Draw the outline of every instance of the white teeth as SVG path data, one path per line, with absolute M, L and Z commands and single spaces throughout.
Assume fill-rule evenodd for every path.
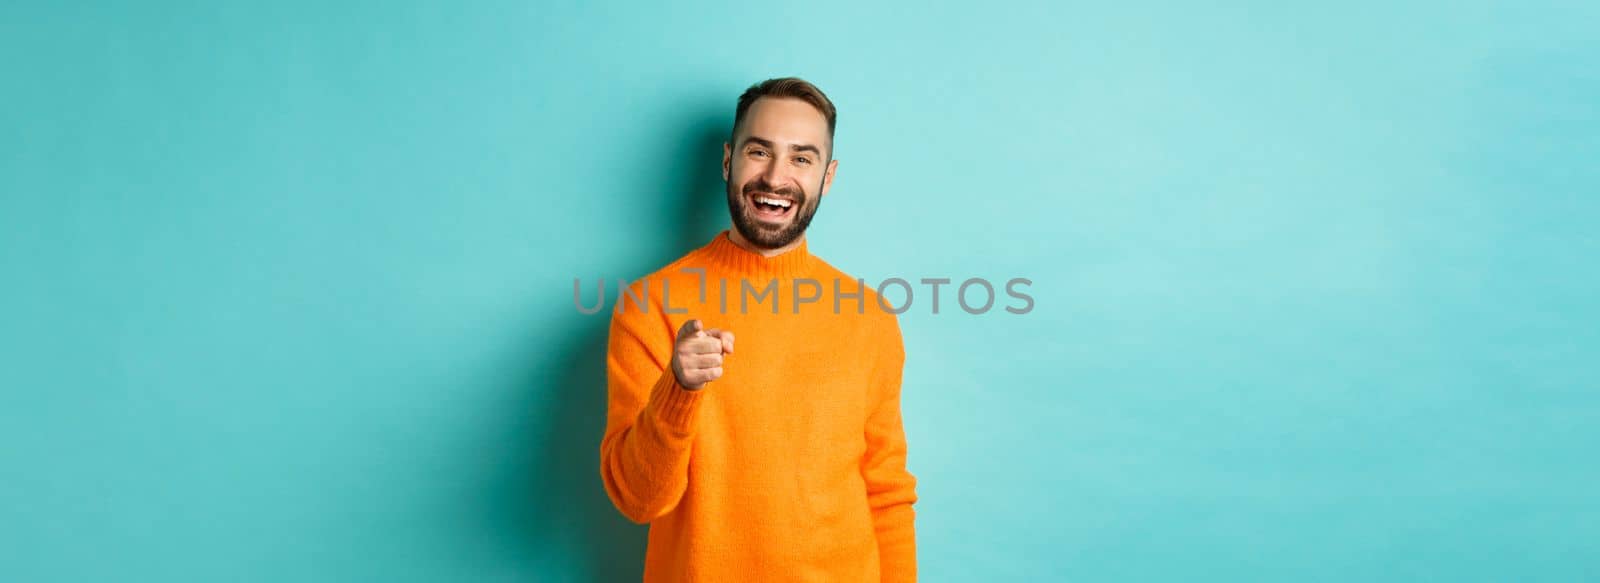
M 786 209 L 791 206 L 791 202 L 786 200 L 762 196 L 757 196 L 756 198 L 757 202 L 779 206 Z

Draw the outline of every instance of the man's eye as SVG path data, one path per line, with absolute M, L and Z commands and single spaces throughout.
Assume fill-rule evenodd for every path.
M 763 151 L 757 150 L 755 151 L 751 151 L 750 155 L 755 156 L 764 156 L 766 153 Z
M 799 157 L 795 159 L 797 163 L 804 164 L 810 164 L 810 159 L 805 157 Z

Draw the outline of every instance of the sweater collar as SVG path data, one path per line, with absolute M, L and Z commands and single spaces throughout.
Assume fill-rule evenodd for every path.
M 724 230 L 718 234 L 703 248 L 709 257 L 721 267 L 736 275 L 784 278 L 791 278 L 805 275 L 811 271 L 812 257 L 809 252 L 806 239 L 802 238 L 800 243 L 794 248 L 776 256 L 768 257 L 741 247 L 730 239 L 729 230 Z

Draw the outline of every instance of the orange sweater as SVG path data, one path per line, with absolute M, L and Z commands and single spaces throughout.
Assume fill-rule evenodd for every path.
M 805 244 L 770 259 L 737 247 L 724 231 L 706 245 L 632 284 L 613 311 L 608 348 L 608 420 L 601 447 L 601 474 L 609 498 L 630 521 L 650 524 L 644 581 L 915 581 L 916 573 L 914 525 L 915 477 L 906 470 L 907 449 L 900 412 L 900 387 L 904 353 L 897 317 L 881 308 L 872 289 L 808 253 Z M 735 333 L 735 350 L 725 357 L 723 376 L 695 392 L 681 387 L 669 367 L 676 331 L 690 319 Z M 645 297 L 643 310 L 633 298 Z

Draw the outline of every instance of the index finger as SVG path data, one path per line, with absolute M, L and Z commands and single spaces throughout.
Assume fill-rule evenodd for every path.
M 699 319 L 691 319 L 684 323 L 676 335 L 676 340 L 680 341 L 686 338 L 694 336 L 702 330 L 702 325 Z

